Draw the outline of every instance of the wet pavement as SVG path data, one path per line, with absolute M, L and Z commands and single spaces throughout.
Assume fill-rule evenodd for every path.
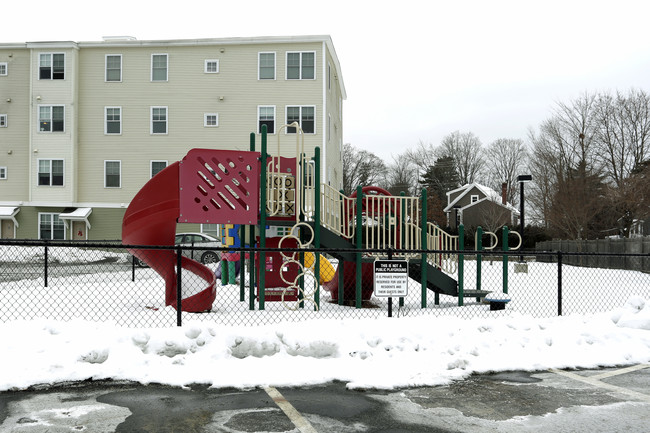
M 650 364 L 631 367 L 572 371 L 513 372 L 479 375 L 445 386 L 412 388 L 386 391 L 368 390 L 350 391 L 341 383 L 299 388 L 212 389 L 204 385 L 195 385 L 185 389 L 153 384 L 145 385 L 126 382 L 78 382 L 21 391 L 0 392 L 0 432 L 56 433 L 61 432 L 123 433 L 152 432 L 162 433 L 221 432 L 529 432 L 648 432 L 650 426 Z

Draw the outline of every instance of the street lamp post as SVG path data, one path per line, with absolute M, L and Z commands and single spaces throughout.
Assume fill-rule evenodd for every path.
M 523 247 L 524 235 L 525 221 L 524 192 L 524 183 L 532 181 L 532 175 L 519 175 L 517 179 L 520 185 L 520 235 L 522 239 L 522 249 Z M 523 255 L 520 255 L 520 262 L 524 262 Z

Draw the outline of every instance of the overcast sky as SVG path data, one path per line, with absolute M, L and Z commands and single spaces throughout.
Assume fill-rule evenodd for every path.
M 0 43 L 51 40 L 94 41 L 108 35 L 128 35 L 141 39 L 180 39 L 286 35 L 331 35 L 340 61 L 348 98 L 344 105 L 344 142 L 375 153 L 387 162 L 420 141 L 437 145 L 445 135 L 457 130 L 476 134 L 485 145 L 498 138 L 526 138 L 529 127 L 537 128 L 557 102 L 569 102 L 584 92 L 627 90 L 633 87 L 650 91 L 650 34 L 648 30 L 650 3 L 645 0 L 587 1 L 579 0 L 457 1 L 419 0 L 384 1 L 380 0 L 222 1 L 145 2 L 117 0 L 99 3 L 89 1 L 65 0 L 57 2 L 33 1 L 11 2 L 2 6 L 3 25 L 0 31 Z

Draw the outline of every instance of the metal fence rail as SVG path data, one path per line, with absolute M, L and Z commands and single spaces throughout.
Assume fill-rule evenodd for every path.
M 476 289 L 497 292 L 506 291 L 510 301 L 504 310 L 494 311 L 483 301 L 468 296 L 460 307 L 457 297 L 435 293 L 423 284 L 420 272 L 411 272 L 408 279 L 408 294 L 401 298 L 376 297 L 372 290 L 372 260 L 369 253 L 391 256 L 394 250 L 306 250 L 319 255 L 322 285 L 318 284 L 313 271 L 314 256 L 299 254 L 302 250 L 266 248 L 268 258 L 285 261 L 292 257 L 305 263 L 301 274 L 303 287 L 297 299 L 273 300 L 267 291 L 264 309 L 260 310 L 255 283 L 259 266 L 223 262 L 209 265 L 218 276 L 217 297 L 210 312 L 178 314 L 172 306 L 165 306 L 165 284 L 162 278 L 150 268 L 137 266 L 121 242 L 100 242 L 0 240 L 0 322 L 47 319 L 67 321 L 71 320 L 110 321 L 120 326 L 135 327 L 169 327 L 193 321 L 203 321 L 221 325 L 235 326 L 316 319 L 349 319 L 386 317 L 391 303 L 393 317 L 420 316 L 496 317 L 514 312 L 538 317 L 598 313 L 624 307 L 629 298 L 637 296 L 650 300 L 650 273 L 630 270 L 581 267 L 567 264 L 574 260 L 635 259 L 643 261 L 650 259 L 649 254 L 623 254 L 540 252 L 524 254 L 525 264 L 517 261 L 522 252 L 481 253 L 477 261 L 477 251 L 459 251 L 411 250 L 408 255 L 449 253 L 463 257 L 462 280 L 465 291 Z M 361 283 L 366 294 L 360 307 L 351 299 L 348 292 L 356 290 L 356 262 L 339 263 L 334 257 L 352 251 L 363 256 Z M 180 272 L 181 289 L 184 296 L 203 290 L 205 281 L 182 268 Z M 243 248 L 235 251 L 254 257 L 262 250 Z M 179 247 L 128 246 L 129 248 L 174 249 Z M 457 281 L 462 278 L 458 269 L 453 273 L 444 273 Z M 194 249 L 186 247 L 181 253 L 191 256 Z M 327 290 L 333 285 L 324 281 L 344 289 L 338 292 Z M 282 286 L 275 293 L 282 294 Z

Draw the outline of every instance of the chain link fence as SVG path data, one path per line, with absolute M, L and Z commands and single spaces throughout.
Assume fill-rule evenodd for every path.
M 261 303 L 258 286 L 260 267 L 245 259 L 238 262 L 219 261 L 206 264 L 216 275 L 216 298 L 210 311 L 199 313 L 178 312 L 174 307 L 165 305 L 166 282 L 155 270 L 136 260 L 120 242 L 106 242 L 0 240 L 0 321 L 51 319 L 65 321 L 80 320 L 110 322 L 127 327 L 168 327 L 198 321 L 233 326 L 319 319 L 367 318 L 417 316 L 497 317 L 513 313 L 541 317 L 597 313 L 623 307 L 631 296 L 650 298 L 650 275 L 649 271 L 582 267 L 571 264 L 581 257 L 594 261 L 605 255 L 552 252 L 523 253 L 519 252 L 487 253 L 474 251 L 456 251 L 462 258 L 454 274 L 445 274 L 457 282 L 467 296 L 463 298 L 435 292 L 430 285 L 422 282 L 420 258 L 409 261 L 405 296 L 390 298 L 376 295 L 374 291 L 373 259 L 368 257 L 370 252 L 388 257 L 395 251 L 387 250 L 315 250 L 277 249 L 239 249 L 235 253 L 259 258 L 261 252 L 265 252 L 265 283 L 267 290 Z M 176 268 L 183 298 L 206 289 L 207 281 L 182 268 Z M 188 257 L 196 256 L 196 248 L 137 246 L 127 246 L 132 250 L 173 249 Z M 495 310 L 486 300 L 484 292 L 497 293 L 508 301 L 503 310 Z M 605 254 L 614 258 L 637 259 L 645 263 L 649 258 L 648 254 Z M 361 264 L 335 259 L 346 255 L 361 255 Z M 428 279 L 440 272 L 426 266 Z M 317 285 L 314 267 L 320 267 L 320 279 Z M 295 282 L 298 289 L 285 288 Z M 362 290 L 357 294 L 357 279 Z M 320 257 L 316 266 L 315 253 Z

